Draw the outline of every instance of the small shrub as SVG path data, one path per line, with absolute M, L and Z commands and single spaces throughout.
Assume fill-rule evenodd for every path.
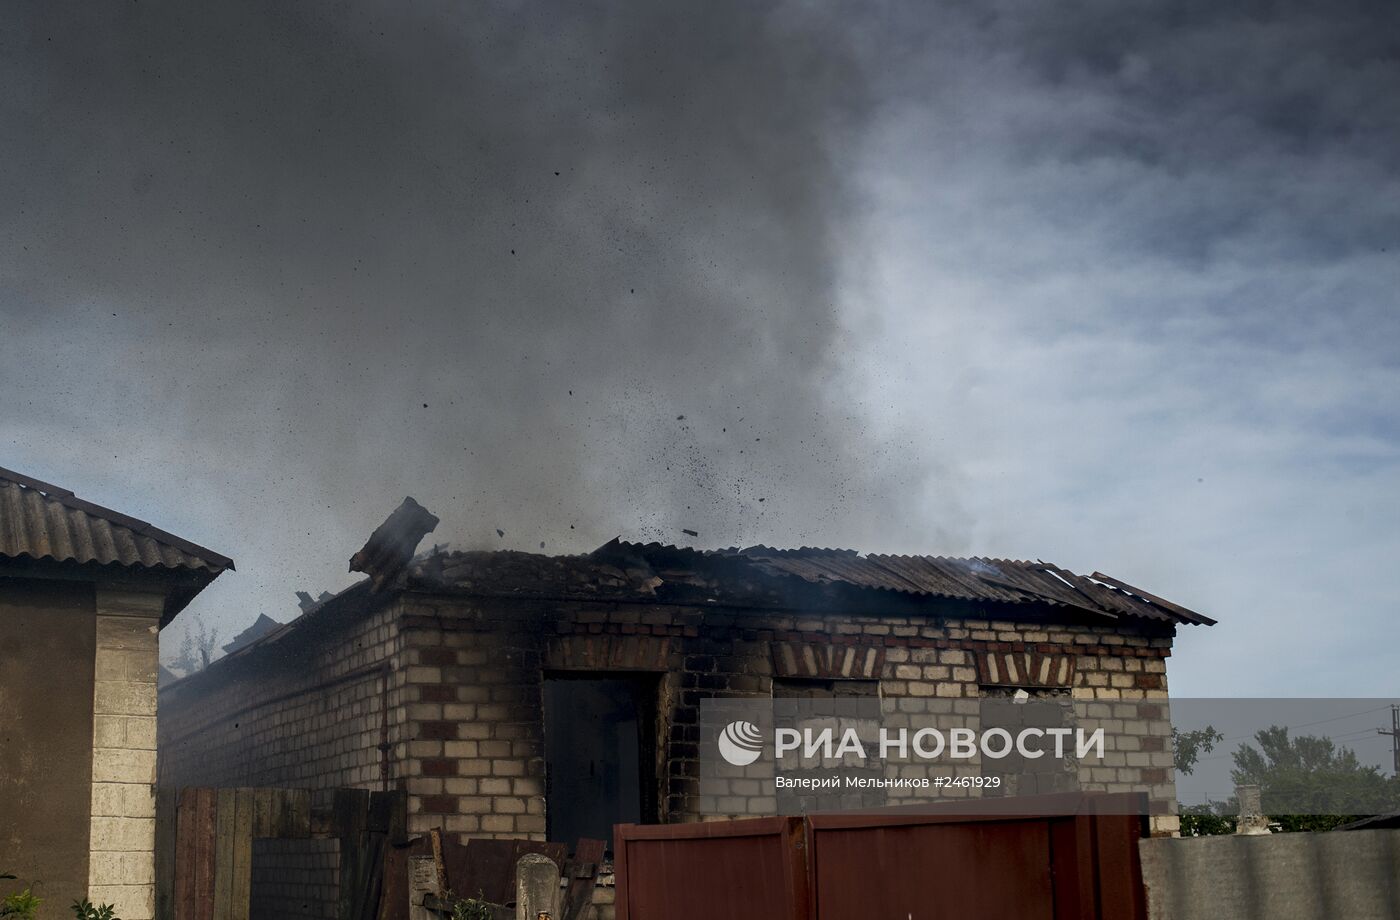
M 1208 803 L 1203 805 L 1185 806 L 1180 809 L 1180 834 L 1184 837 L 1231 835 L 1236 831 L 1237 819 L 1233 816 L 1220 814 L 1218 809 Z
M 494 915 L 490 903 L 484 900 L 479 890 L 477 898 L 458 899 L 453 906 L 453 920 L 494 920 Z
M 9 895 L 0 900 L 0 917 L 9 920 L 34 920 L 41 899 L 33 895 L 31 889 L 27 887 L 20 891 Z M 0 875 L 0 879 L 14 879 L 15 875 Z
M 121 920 L 114 915 L 114 907 L 108 903 L 96 907 L 86 899 L 74 901 L 72 907 L 76 920 Z

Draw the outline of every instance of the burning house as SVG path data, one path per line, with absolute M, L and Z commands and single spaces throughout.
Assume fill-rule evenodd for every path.
M 582 836 L 605 838 L 616 822 L 684 822 L 706 818 L 698 790 L 699 709 L 702 699 L 817 695 L 877 697 L 886 708 L 953 707 L 1014 690 L 1092 700 L 1164 700 L 1167 695 L 1166 665 L 1177 626 L 1214 621 L 1102 574 L 1083 577 L 1046 563 L 871 555 L 829 549 L 705 551 L 615 540 L 586 555 L 551 556 L 509 551 L 413 553 L 438 520 L 410 499 L 381 526 L 351 564 L 367 578 L 306 608 L 300 617 L 161 691 L 160 784 L 407 790 L 410 832 L 440 827 L 452 835 L 572 841 Z M 1081 771 L 1078 789 L 1146 788 L 1162 808 L 1175 808 L 1166 717 L 1142 726 L 1129 751 L 1109 750 L 1103 772 Z

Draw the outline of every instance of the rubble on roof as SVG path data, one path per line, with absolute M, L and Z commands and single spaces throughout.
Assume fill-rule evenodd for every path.
M 314 598 L 307 591 L 297 591 L 295 594 L 298 600 L 298 605 L 299 609 L 303 614 L 308 612 L 320 604 L 334 596 L 330 591 L 322 591 L 319 596 Z
M 438 525 L 440 519 L 428 511 L 411 497 L 406 497 L 399 507 L 375 530 L 367 542 L 350 560 L 349 571 L 365 573 L 371 578 L 371 592 L 378 592 L 400 574 L 410 561 L 419 542 Z
M 509 551 L 435 553 L 414 562 L 407 576 L 408 588 L 502 596 L 623 598 L 740 603 L 773 606 L 791 605 L 800 594 L 806 601 L 825 593 L 874 592 L 883 599 L 917 605 L 921 599 L 938 598 L 972 602 L 1042 605 L 1067 608 L 1110 620 L 1125 616 L 1168 623 L 1213 624 L 1213 620 L 1106 576 L 1084 577 L 1048 563 L 991 559 L 920 556 L 862 555 L 852 550 L 812 548 L 781 550 L 765 547 L 704 551 L 659 544 L 635 544 L 616 539 L 587 555 L 555 556 Z
M 504 550 L 500 551 L 465 551 L 431 554 L 413 562 L 406 577 L 409 588 L 450 588 L 457 592 L 525 596 L 577 596 L 581 595 L 653 597 L 663 581 L 646 565 L 617 565 L 585 555 L 551 556 L 542 554 Z
M 225 654 L 231 654 L 281 627 L 282 623 L 273 619 L 264 613 L 260 615 L 254 623 L 235 636 L 229 643 L 223 645 L 222 649 Z

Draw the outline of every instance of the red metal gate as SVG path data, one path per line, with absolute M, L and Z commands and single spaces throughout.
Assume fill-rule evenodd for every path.
M 768 818 L 672 826 L 620 825 L 616 830 L 617 920 L 866 920 L 871 917 L 913 920 L 1144 920 L 1146 912 L 1137 845 L 1146 821 L 1107 797 L 1075 796 L 1073 809 L 1060 797 L 1056 814 L 956 814 L 931 810 L 815 815 L 805 818 Z

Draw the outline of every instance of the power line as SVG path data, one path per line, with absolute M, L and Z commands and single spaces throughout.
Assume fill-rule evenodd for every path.
M 1336 721 L 1353 718 L 1388 709 L 1394 709 L 1390 704 L 1366 710 L 1308 722 L 1282 726 L 1284 729 L 1291 730 Z M 1251 735 L 1231 737 L 1222 739 L 1219 743 L 1224 744 L 1232 741 L 1249 740 L 1254 740 L 1255 735 Z
M 1388 709 L 1392 710 L 1393 722 L 1400 707 L 1388 704 L 1370 709 L 1308 722 L 1282 726 L 1285 730 L 1292 731 L 1296 729 L 1347 719 L 1355 718 Z M 1346 733 L 1327 739 L 1332 741 L 1347 740 L 1359 740 L 1360 736 L 1370 737 L 1371 728 Z M 1224 738 L 1216 743 L 1221 746 L 1237 741 L 1254 741 L 1257 734 Z M 1230 752 L 1196 758 L 1198 763 L 1224 759 L 1234 755 Z M 1400 734 L 1395 738 L 1396 758 L 1396 772 L 1400 776 Z M 1400 721 L 1395 724 L 1395 730 L 1400 731 Z M 1348 738 L 1351 735 L 1358 735 L 1355 739 Z M 1382 730 L 1381 734 L 1391 734 Z

